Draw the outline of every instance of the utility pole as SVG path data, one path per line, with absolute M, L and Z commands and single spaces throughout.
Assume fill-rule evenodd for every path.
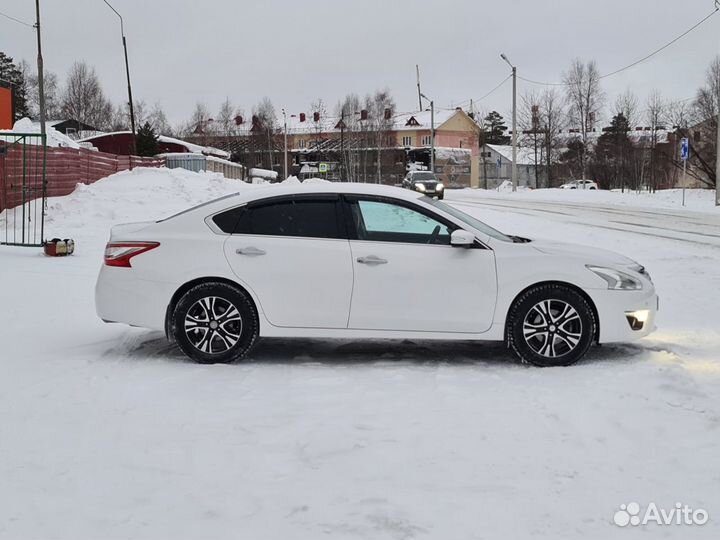
M 37 37 L 37 48 L 38 52 L 37 56 L 38 78 L 39 107 L 41 136 L 45 145 L 46 129 L 44 82 L 44 69 L 42 53 L 41 38 L 40 11 L 39 0 L 36 0 L 36 21 L 35 26 Z
M 428 97 L 421 93 L 420 96 L 430 102 L 431 122 L 431 143 L 430 166 L 431 171 L 434 175 L 435 171 L 435 151 L 434 153 L 435 145 L 435 136 L 434 113 L 434 100 L 429 99 Z
M 340 174 L 341 178 L 341 182 L 347 181 L 345 170 L 346 168 L 344 146 L 344 130 L 345 126 L 344 122 L 345 112 L 344 105 L 341 111 L 341 120 L 340 124 L 341 136 L 341 158 L 340 165 L 341 169 Z
M 716 156 L 716 194 L 715 205 L 720 207 L 720 112 L 718 115 L 717 137 Z
M 431 157 L 430 155 L 431 169 L 432 173 L 435 174 L 435 134 L 434 111 L 434 100 L 430 100 L 431 114 Z
M 35 26 L 37 37 L 37 46 L 38 52 L 37 56 L 38 76 L 38 87 L 40 122 L 42 150 L 42 195 L 44 201 L 47 193 L 46 164 L 47 150 L 46 127 L 46 117 L 44 86 L 44 67 L 42 54 L 41 37 L 40 11 L 39 0 L 36 0 L 36 21 Z M 44 243 L 44 217 L 41 220 L 40 240 Z M 25 210 L 25 205 L 23 205 L 23 214 Z M 42 208 L 43 215 L 46 208 Z
M 420 111 L 422 111 L 422 95 L 420 87 L 420 83 L 419 66 L 420 65 L 416 64 L 417 85 L 418 90 L 419 110 Z
M 119 13 L 107 0 L 103 0 L 120 19 L 121 32 L 124 54 L 128 90 L 129 108 L 132 134 L 131 149 L 131 153 L 133 156 L 136 152 L 136 131 L 134 109 L 132 93 L 128 57 L 126 39 L 124 32 L 124 25 L 122 16 Z M 130 159 L 130 167 L 132 170 L 132 159 Z
M 287 143 L 287 121 L 286 112 L 283 107 L 282 111 L 284 122 L 284 179 L 288 179 L 288 167 L 287 152 L 288 148 Z
M 512 68 L 513 90 L 512 135 L 512 190 L 513 192 L 517 191 L 517 99 L 516 101 L 517 93 L 517 88 L 516 83 L 517 77 L 516 72 L 516 68 L 508 59 L 505 54 L 501 54 L 501 58 Z

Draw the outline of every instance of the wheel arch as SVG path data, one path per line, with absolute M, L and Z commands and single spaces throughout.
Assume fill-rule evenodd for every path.
M 600 320 L 596 305 L 590 296 L 581 288 L 569 282 L 554 280 L 548 280 L 534 283 L 521 290 L 513 299 L 509 304 L 505 319 L 505 327 L 504 332 L 506 344 L 508 341 L 508 334 L 512 320 L 512 311 L 519 298 L 532 289 L 543 286 L 559 286 L 567 288 L 581 295 L 588 303 L 593 311 L 596 323 L 595 334 L 592 339 L 597 343 L 600 335 Z
M 171 317 L 176 305 L 185 293 L 194 287 L 206 283 L 223 283 L 236 288 L 244 293 L 248 298 L 254 308 L 259 328 L 260 320 L 260 313 L 256 302 L 252 294 L 244 287 L 235 281 L 224 277 L 214 276 L 207 276 L 205 277 L 196 278 L 185 283 L 178 288 L 173 295 L 166 309 L 164 326 L 166 338 L 171 341 L 173 340 L 172 332 L 170 331 Z

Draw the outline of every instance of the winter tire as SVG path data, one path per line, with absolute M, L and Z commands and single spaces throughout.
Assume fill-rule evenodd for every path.
M 194 361 L 205 364 L 222 363 L 230 363 L 241 359 L 252 347 L 258 337 L 258 320 L 256 311 L 251 300 L 242 290 L 225 283 L 211 282 L 197 285 L 186 292 L 178 302 L 172 314 L 171 329 L 174 338 L 183 352 Z
M 585 297 L 570 287 L 549 284 L 537 286 L 523 293 L 515 302 L 510 311 L 507 332 L 508 344 L 521 360 L 541 367 L 570 365 L 581 359 L 591 346 L 596 334 L 597 324 L 595 313 Z

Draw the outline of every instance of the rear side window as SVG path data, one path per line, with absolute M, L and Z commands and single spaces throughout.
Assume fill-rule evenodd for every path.
M 276 236 L 286 236 L 324 238 L 343 238 L 339 224 L 336 201 L 331 199 L 321 200 L 310 199 L 290 200 L 279 200 L 230 210 L 214 217 L 213 220 L 222 231 L 234 234 L 250 234 Z

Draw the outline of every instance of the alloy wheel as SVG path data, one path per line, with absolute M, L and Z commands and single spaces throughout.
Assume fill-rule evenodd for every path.
M 187 312 L 184 321 L 184 331 L 190 343 L 198 350 L 207 354 L 218 354 L 226 352 L 233 347 L 240 339 L 242 331 L 242 318 L 239 310 L 233 303 L 224 298 L 216 296 L 208 296 L 200 299 L 193 304 Z
M 548 299 L 537 303 L 528 311 L 523 322 L 523 334 L 526 344 L 536 353 L 547 358 L 557 358 L 570 353 L 577 347 L 582 337 L 582 322 L 579 314 L 573 306 L 563 300 L 553 299 Z

